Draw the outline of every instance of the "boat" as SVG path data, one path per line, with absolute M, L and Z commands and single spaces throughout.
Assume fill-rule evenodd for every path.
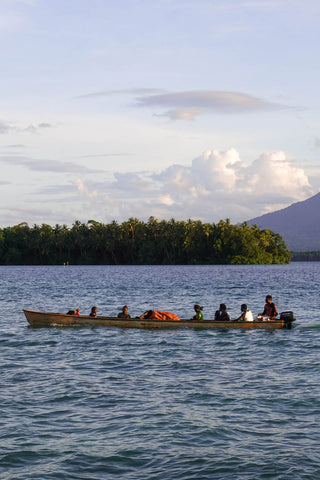
M 272 321 L 268 320 L 241 321 L 197 320 L 193 320 L 181 319 L 180 321 L 168 320 L 143 319 L 137 318 L 127 319 L 103 316 L 91 317 L 88 315 L 72 315 L 61 313 L 54 313 L 35 310 L 23 309 L 23 311 L 29 324 L 34 327 L 67 327 L 90 326 L 103 326 L 110 327 L 150 329 L 187 328 L 205 329 L 216 328 L 257 329 L 276 329 L 291 328 L 293 322 L 295 318 L 292 312 L 283 312 L 280 317 Z

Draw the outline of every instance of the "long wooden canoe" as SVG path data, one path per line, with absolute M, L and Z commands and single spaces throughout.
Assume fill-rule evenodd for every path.
M 83 315 L 78 316 L 59 313 L 46 312 L 33 310 L 23 309 L 24 313 L 30 325 L 36 327 L 46 327 L 83 326 L 104 326 L 126 328 L 136 328 L 163 329 L 180 327 L 205 329 L 210 328 L 266 329 L 275 329 L 290 328 L 294 320 L 282 319 L 276 319 L 273 321 L 230 321 L 224 321 L 206 320 L 200 321 L 183 319 L 179 321 L 157 320 L 133 318 L 128 320 L 119 318 L 99 316 L 94 318 L 89 316 Z

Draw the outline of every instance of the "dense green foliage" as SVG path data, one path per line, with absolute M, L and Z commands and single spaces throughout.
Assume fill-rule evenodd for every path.
M 10 265 L 45 264 L 62 264 L 67 261 L 71 264 L 260 264 L 289 263 L 290 255 L 280 235 L 268 230 L 261 230 L 255 225 L 250 227 L 245 223 L 240 226 L 230 224 L 230 220 L 220 221 L 217 225 L 190 220 L 186 221 L 165 220 L 159 221 L 151 216 L 147 223 L 133 218 L 119 225 L 114 221 L 110 224 L 104 224 L 91 220 L 86 224 L 76 221 L 70 229 L 65 225 L 52 226 L 45 224 L 30 227 L 25 222 L 16 226 L 0 229 L 0 264 Z
M 320 251 L 305 251 L 301 252 L 291 252 L 291 260 L 294 261 L 298 262 L 301 261 L 320 261 Z

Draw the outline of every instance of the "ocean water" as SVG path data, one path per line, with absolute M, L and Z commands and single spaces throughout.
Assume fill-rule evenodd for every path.
M 0 478 L 4 480 L 117 479 L 139 480 L 276 479 L 295 480 L 320 478 L 320 373 L 319 262 L 271 266 L 112 266 L 0 267 Z M 21 308 L 29 308 L 63 312 L 79 306 L 82 313 L 89 313 L 91 305 L 98 305 L 98 314 L 115 315 L 125 303 L 133 317 L 151 308 L 173 311 L 184 319 L 193 316 L 193 303 L 203 304 L 205 318 L 211 318 L 220 303 L 225 302 L 233 319 L 240 314 L 240 304 L 246 302 L 255 315 L 263 309 L 265 295 L 271 293 L 280 311 L 293 310 L 298 320 L 292 330 L 195 330 L 191 329 L 143 330 L 99 327 L 49 328 L 31 328 L 27 324 Z

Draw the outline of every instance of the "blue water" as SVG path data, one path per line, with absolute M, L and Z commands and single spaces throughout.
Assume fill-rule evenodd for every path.
M 298 263 L 283 266 L 190 266 L 0 267 L 0 478 L 4 480 L 83 479 L 153 479 L 195 480 L 220 479 L 320 479 L 320 341 L 319 294 L 320 263 Z M 233 319 L 240 314 L 240 304 L 246 302 L 255 314 L 262 310 L 266 293 L 272 293 L 279 310 L 293 310 L 298 318 L 295 327 L 290 330 L 145 330 L 106 328 L 29 328 L 22 312 L 22 307 L 63 312 L 78 307 L 86 314 L 95 303 L 99 314 L 116 314 L 124 303 L 128 304 L 130 313 L 135 316 L 150 308 L 169 310 L 185 318 L 193 316 L 193 303 L 203 304 L 205 318 L 211 318 L 220 302 L 225 302 Z

